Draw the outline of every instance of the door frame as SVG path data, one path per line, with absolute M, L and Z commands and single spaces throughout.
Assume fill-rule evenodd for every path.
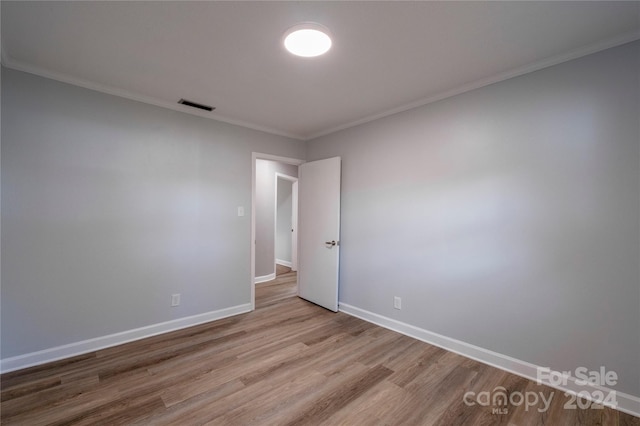
M 274 254 L 277 252 L 277 233 L 278 211 L 278 179 L 284 180 L 292 183 L 291 202 L 292 211 L 291 222 L 291 226 L 292 230 L 291 235 L 291 262 L 290 266 L 293 271 L 297 271 L 297 233 L 298 229 L 297 222 L 297 187 L 298 178 L 277 172 L 275 174 L 275 184 L 274 223 Z M 275 255 L 275 264 L 274 266 L 277 270 L 277 255 Z
M 280 162 L 286 164 L 294 165 L 298 166 L 306 162 L 305 160 L 262 153 L 252 152 L 252 166 L 251 189 L 251 228 L 250 251 L 250 277 L 251 311 L 255 310 L 255 253 L 256 231 L 256 214 L 255 210 L 256 200 L 256 162 L 258 159 L 274 161 Z

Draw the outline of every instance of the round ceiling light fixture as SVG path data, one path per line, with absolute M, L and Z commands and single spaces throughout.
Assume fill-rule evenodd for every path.
M 303 57 L 314 57 L 319 56 L 325 53 L 331 48 L 332 44 L 328 29 L 320 24 L 310 22 L 306 22 L 294 26 L 285 32 L 284 37 L 284 46 L 292 54 Z

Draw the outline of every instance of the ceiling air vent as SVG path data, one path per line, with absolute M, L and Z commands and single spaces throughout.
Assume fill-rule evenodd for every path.
M 191 107 L 207 111 L 212 111 L 216 108 L 214 107 L 213 107 L 197 103 L 184 99 L 180 99 L 177 103 L 182 104 Z

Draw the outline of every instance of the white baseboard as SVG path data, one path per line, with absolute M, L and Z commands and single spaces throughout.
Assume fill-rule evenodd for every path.
M 130 342 L 216 320 L 252 311 L 250 303 L 241 305 L 169 321 L 126 331 L 51 348 L 0 360 L 0 372 L 4 373 L 67 358 Z
M 292 266 L 292 262 L 290 261 L 283 260 L 279 259 L 276 259 L 276 264 L 287 267 L 291 268 Z
M 537 382 L 539 366 L 470 344 L 435 333 L 368 311 L 343 303 L 339 303 L 339 311 L 430 344 L 434 345 L 463 356 Z M 614 391 L 617 401 L 617 409 L 632 415 L 640 417 L 640 398 L 632 395 L 601 386 L 587 385 L 579 385 L 574 377 L 569 377 L 566 386 L 558 386 L 543 380 L 544 385 L 575 395 L 582 391 L 587 391 L 580 396 L 590 395 L 595 390 L 599 390 L 607 394 Z
M 270 274 L 261 276 L 256 276 L 254 280 L 254 284 L 256 284 L 268 281 L 274 280 L 276 277 L 276 276 L 275 272 Z

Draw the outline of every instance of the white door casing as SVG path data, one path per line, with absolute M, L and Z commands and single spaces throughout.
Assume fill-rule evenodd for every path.
M 251 188 L 251 205 L 250 258 L 250 279 L 249 283 L 250 289 L 251 310 L 255 310 L 255 281 L 256 259 L 256 175 L 256 163 L 257 159 L 262 159 L 280 162 L 286 164 L 298 166 L 304 162 L 304 160 L 294 158 L 284 157 L 261 153 L 253 152 L 251 159 L 252 165 Z
M 298 182 L 296 179 L 292 186 L 292 262 L 292 271 L 298 271 L 298 252 L 297 254 L 298 246 Z

